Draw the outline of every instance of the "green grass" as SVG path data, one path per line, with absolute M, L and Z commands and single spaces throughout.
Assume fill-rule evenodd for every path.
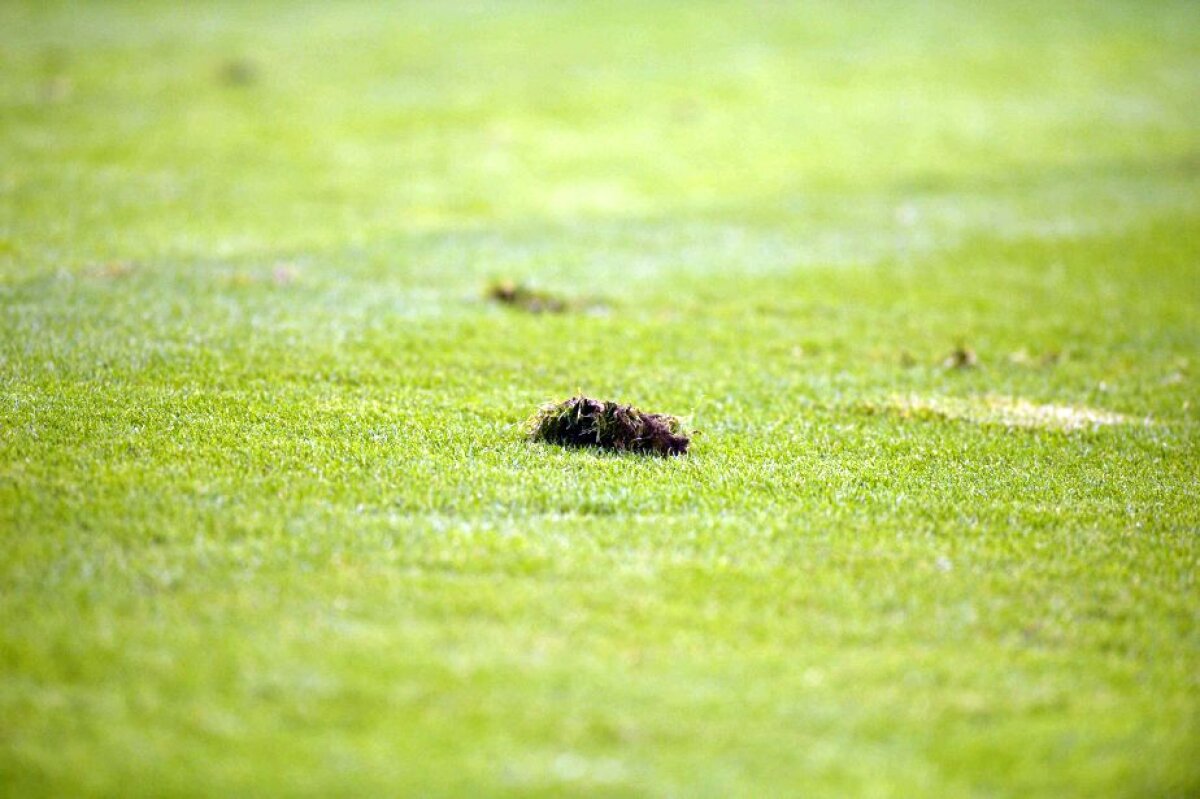
M 6 795 L 476 795 L 1189 797 L 1200 791 L 1200 322 L 1200 5 L 1188 2 L 828 3 L 799 4 L 619 3 L 200 4 L 3 2 L 0 13 L 0 790 Z M 699 432 L 686 459 L 569 451 L 525 441 L 520 424 L 542 403 L 577 391 L 683 417 Z M 487 284 L 508 279 L 607 304 L 607 314 L 526 315 L 484 301 Z M 979 354 L 978 369 L 943 369 L 941 360 L 960 343 Z M 257 66 L 249 85 L 228 85 L 220 76 L 241 59 Z

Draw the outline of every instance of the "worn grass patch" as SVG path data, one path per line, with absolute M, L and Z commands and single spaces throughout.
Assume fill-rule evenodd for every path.
M 687 454 L 691 438 L 684 433 L 681 420 L 674 416 L 644 412 L 630 405 L 593 399 L 580 395 L 561 402 L 545 404 L 527 424 L 528 435 L 534 440 L 563 446 L 594 447 L 616 451 L 671 456 Z
M 1024 398 L 989 395 L 965 398 L 947 397 L 925 397 L 911 395 L 892 398 L 882 403 L 867 403 L 862 407 L 870 413 L 889 413 L 905 418 L 941 419 L 1007 427 L 1036 428 L 1071 431 L 1117 425 L 1150 424 L 1149 418 L 1139 419 L 1118 413 L 1089 407 L 1056 404 L 1036 403 Z

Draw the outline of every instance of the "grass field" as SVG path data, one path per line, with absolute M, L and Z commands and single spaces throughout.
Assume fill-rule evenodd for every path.
M 1193 797 L 1200 789 L 1200 5 L 1194 2 L 644 3 L 5 3 L 0 19 L 0 795 L 469 795 Z M 698 433 L 684 459 L 614 455 L 528 443 L 520 425 L 539 405 L 577 391 L 684 416 Z M 485 302 L 487 283 L 505 278 L 604 305 L 603 312 L 531 315 Z M 958 346 L 978 355 L 975 369 L 943 365 Z

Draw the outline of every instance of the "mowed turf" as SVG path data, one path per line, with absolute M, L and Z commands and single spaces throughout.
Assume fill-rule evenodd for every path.
M 613 3 L 2 3 L 0 34 L 0 793 L 11 795 L 473 795 L 1190 797 L 1200 790 L 1200 5 L 1189 2 L 826 3 Z M 523 440 L 521 423 L 543 403 L 578 391 L 684 417 L 697 433 L 685 459 L 564 450 Z M 535 285 L 591 310 L 538 316 L 488 303 L 484 291 L 497 279 Z M 943 364 L 958 347 L 975 353 L 974 369 Z

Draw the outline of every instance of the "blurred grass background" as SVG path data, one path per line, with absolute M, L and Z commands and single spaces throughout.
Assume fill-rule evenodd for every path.
M 1019 211 L 1034 193 L 1039 211 L 1108 190 L 1114 213 L 1134 199 L 1113 184 L 1140 181 L 1139 201 L 1167 202 L 1194 183 L 1197 79 L 1191 3 L 922 3 L 896 9 L 873 3 L 738 4 L 619 3 L 603 9 L 583 3 L 481 3 L 339 4 L 336 13 L 320 4 L 105 4 L 101 7 L 7 3 L 4 10 L 5 227 L 20 225 L 28 263 L 49 252 L 77 259 L 158 254 L 197 258 L 249 256 L 369 243 L 381 236 L 501 224 L 529 228 L 597 217 L 636 218 L 715 214 L 764 223 L 871 215 L 863 227 L 891 226 L 878 212 L 905 198 L 955 194 L 950 225 L 994 228 L 1007 220 L 987 217 L 998 191 Z M 228 72 L 244 66 L 247 85 L 229 85 Z

